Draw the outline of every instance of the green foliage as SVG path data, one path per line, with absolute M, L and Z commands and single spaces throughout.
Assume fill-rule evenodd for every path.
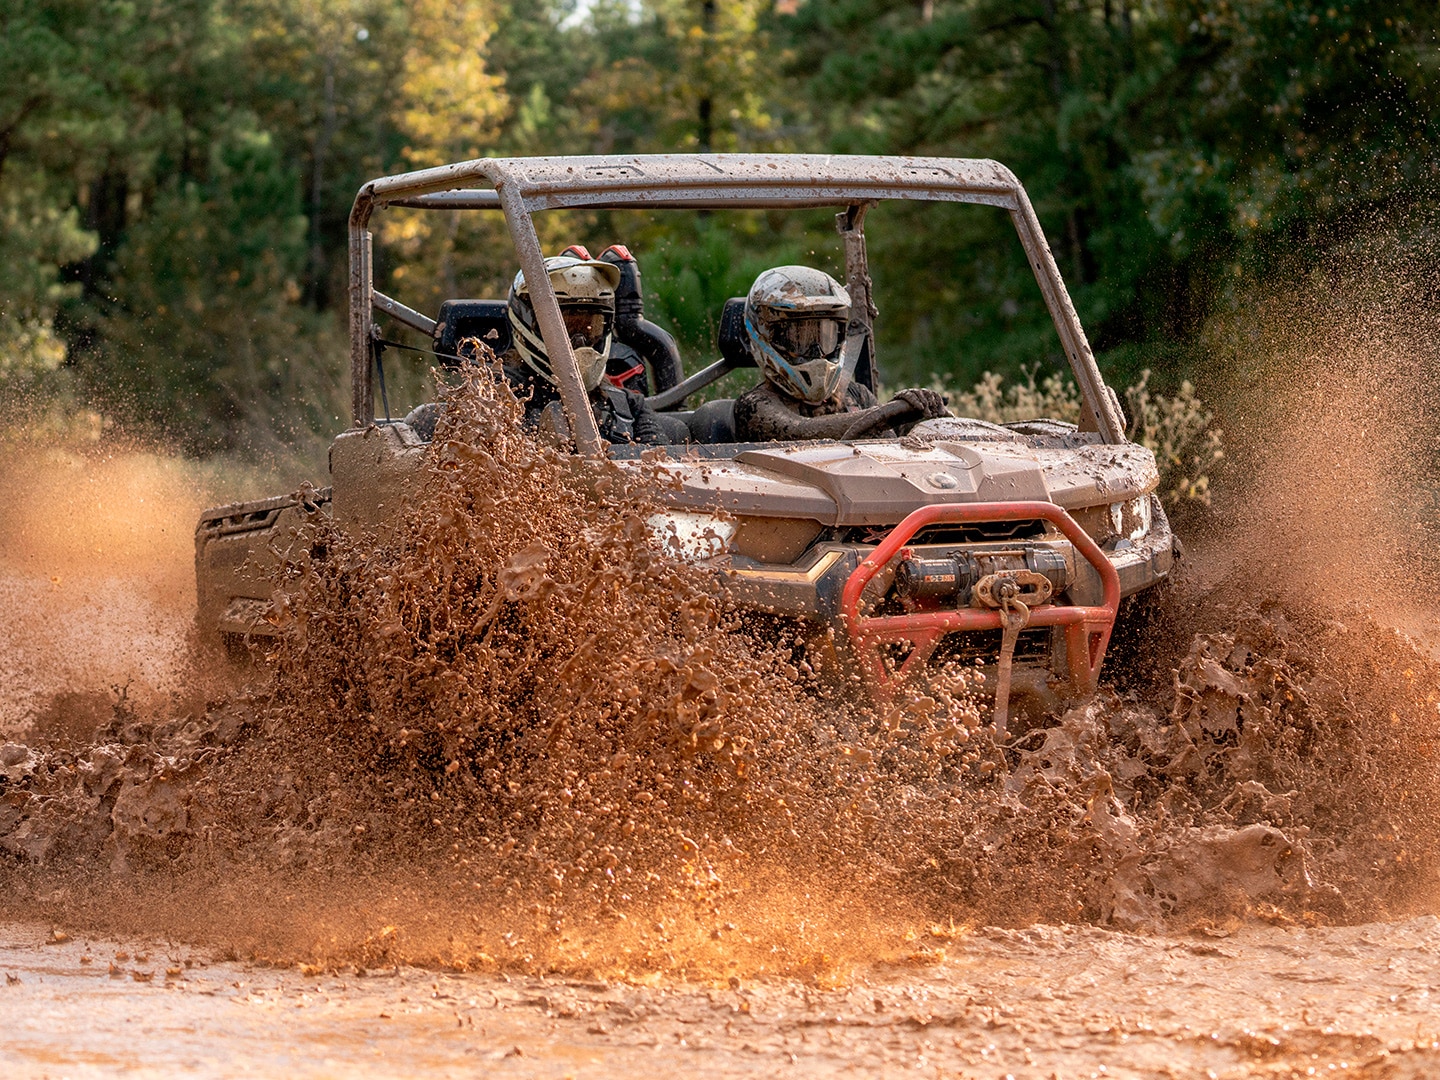
M 718 150 L 907 153 L 999 158 L 1026 183 L 1086 329 L 1110 370 L 1141 389 L 1131 408 L 1194 498 L 1211 459 L 1183 376 L 1203 377 L 1200 327 L 1210 313 L 1243 304 L 1256 279 L 1304 272 L 1322 250 L 1435 205 L 1440 8 L 1365 0 L 1327 6 L 1278 0 L 636 0 L 317 0 L 0 0 L 0 391 L 57 386 L 129 429 L 173 432 L 195 451 L 328 433 L 345 413 L 346 220 L 355 189 L 372 176 L 474 155 Z M 926 382 L 934 373 L 993 398 L 1031 384 L 1042 397 L 1064 358 L 1007 215 L 989 208 L 881 206 L 867 228 L 880 313 L 878 356 L 891 382 Z M 719 307 L 767 265 L 800 260 L 838 271 L 839 249 L 827 215 L 550 213 L 539 220 L 544 245 L 628 243 L 642 257 L 650 316 L 674 330 L 691 365 L 712 359 Z M 503 295 L 516 265 L 499 216 L 389 213 L 376 219 L 379 282 L 417 307 L 432 309 L 448 296 Z M 1157 398 L 1145 369 L 1166 372 Z
M 376 174 L 480 151 L 496 137 L 507 100 L 484 52 L 495 19 L 486 5 L 450 0 L 4 0 L 6 39 L 0 50 L 0 214 L 4 214 L 6 267 L 0 274 L 0 389 L 17 387 L 16 371 L 63 365 L 73 390 L 134 431 L 171 434 L 194 450 L 286 440 L 334 430 L 345 410 L 343 316 L 347 208 L 359 184 Z
M 644 258 L 647 315 L 674 332 L 685 356 L 706 363 L 717 359 L 716 342 L 720 312 L 728 298 L 747 295 L 756 277 L 767 267 L 804 262 L 843 276 L 839 245 L 828 214 L 767 214 L 751 211 L 682 216 L 677 222 L 665 222 L 639 251 Z
M 160 427 L 174 427 L 167 433 L 200 450 L 223 447 L 226 433 L 242 425 L 265 429 L 268 410 L 281 403 L 330 413 L 315 418 L 329 427 L 339 410 L 336 394 L 317 400 L 312 393 L 344 350 L 338 334 L 327 334 L 328 324 L 298 303 L 306 253 L 306 229 L 293 167 L 283 161 L 269 136 L 237 123 L 222 142 L 211 146 L 203 180 L 169 184 L 155 193 L 147 216 L 130 228 L 115 254 L 110 299 L 98 321 L 105 346 L 90 360 L 89 375 L 132 396 L 133 408 L 151 410 Z M 323 344 L 331 347 L 331 356 L 315 355 Z
M 996 157 L 1010 166 L 1028 187 L 1081 316 L 1099 350 L 1188 339 L 1215 304 L 1226 302 L 1244 265 L 1273 273 L 1360 228 L 1375 212 L 1402 213 L 1407 203 L 1434 198 L 1437 9 L 1433 5 L 1357 2 L 1327 7 L 1284 0 L 935 0 L 922 4 L 889 0 L 808 0 L 785 25 L 825 140 L 836 150 Z M 923 259 L 885 261 L 897 279 L 922 278 L 937 264 L 959 273 L 952 300 L 929 310 L 894 310 L 883 332 L 889 356 L 911 371 L 933 354 L 964 379 L 993 363 L 1011 371 L 1056 354 L 1020 255 L 994 219 L 932 235 Z
M 79 285 L 59 281 L 59 266 L 90 256 L 95 248 L 95 237 L 81 228 L 77 209 L 62 206 L 51 197 L 44 173 L 12 163 L 0 192 L 0 312 L 0 382 L 28 383 L 39 373 L 56 370 L 66 357 L 66 344 L 54 331 L 54 315 L 60 303 L 79 294 Z

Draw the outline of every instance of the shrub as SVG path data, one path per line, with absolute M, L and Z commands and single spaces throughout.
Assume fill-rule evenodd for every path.
M 1145 368 L 1136 383 L 1124 390 L 1130 416 L 1128 437 L 1154 452 L 1161 480 L 1159 494 L 1170 509 L 1190 505 L 1211 505 L 1210 474 L 1224 456 L 1223 433 L 1189 381 L 1183 381 L 1173 397 L 1154 393 L 1149 386 L 1151 371 Z M 1082 402 L 1076 385 L 1063 373 L 1053 373 L 1037 382 L 1035 367 L 1026 368 L 1023 379 L 1007 383 L 1003 375 L 986 371 L 970 390 L 958 391 L 948 388 L 938 376 L 932 383 L 933 388 L 946 393 L 951 409 L 957 414 L 999 424 L 1042 418 L 1079 422 Z
M 1130 416 L 1129 438 L 1153 451 L 1161 477 L 1161 497 L 1167 504 L 1181 505 L 1188 501 L 1209 507 L 1211 500 L 1209 472 L 1224 458 L 1223 431 L 1214 424 L 1215 417 L 1205 406 L 1188 380 L 1182 381 L 1178 392 L 1172 397 L 1155 394 L 1147 387 L 1151 373 L 1148 368 L 1142 371 L 1138 382 L 1125 390 Z

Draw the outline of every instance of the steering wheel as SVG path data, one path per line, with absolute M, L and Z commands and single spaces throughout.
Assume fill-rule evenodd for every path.
M 908 401 L 898 398 L 866 412 L 869 414 L 856 420 L 841 436 L 842 441 L 859 439 L 888 428 L 897 427 L 906 422 L 914 423 L 923 418 L 923 411 L 917 408 Z

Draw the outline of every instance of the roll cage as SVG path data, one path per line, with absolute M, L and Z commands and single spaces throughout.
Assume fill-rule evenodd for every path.
M 353 420 L 358 427 L 374 423 L 372 372 L 373 311 L 378 309 L 423 331 L 434 321 L 374 289 L 370 219 L 375 210 L 387 206 L 442 210 L 498 209 L 503 212 L 535 309 L 578 451 L 592 456 L 603 448 L 548 276 L 531 214 L 540 210 L 572 208 L 617 209 L 838 209 L 855 320 L 870 334 L 872 313 L 862 224 L 868 206 L 886 199 L 984 204 L 1009 212 L 1079 387 L 1084 411 L 1082 423 L 1110 443 L 1125 442 L 1125 426 L 1117 398 L 1104 382 L 1026 191 L 1008 168 L 992 160 L 869 156 L 715 154 L 479 159 L 372 180 L 359 190 L 349 218 L 350 287 L 349 314 Z M 693 376 L 678 387 L 695 388 Z

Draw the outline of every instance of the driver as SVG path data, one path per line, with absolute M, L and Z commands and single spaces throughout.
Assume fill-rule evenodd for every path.
M 861 383 L 846 378 L 841 359 L 850 315 L 848 291 L 828 274 L 814 268 L 791 265 L 765 270 L 755 281 L 745 301 L 745 326 L 752 354 L 765 379 L 735 401 L 736 439 L 746 442 L 844 438 L 852 429 L 876 437 L 887 430 L 878 412 L 882 408 L 894 416 L 893 408 L 878 405 L 873 393 Z M 914 388 L 898 392 L 894 400 L 908 404 L 914 421 L 949 415 L 942 396 L 933 390 Z M 895 419 L 908 418 L 902 411 Z
M 660 420 L 641 395 L 605 380 L 607 364 L 611 357 L 616 290 L 621 271 L 610 263 L 567 254 L 546 259 L 546 266 L 601 437 L 611 442 L 662 444 L 670 442 Z M 544 428 L 569 439 L 556 378 L 548 357 L 523 271 L 516 276 L 508 295 L 508 319 L 512 332 L 512 346 L 500 357 L 507 380 L 526 406 L 525 424 L 532 429 Z

